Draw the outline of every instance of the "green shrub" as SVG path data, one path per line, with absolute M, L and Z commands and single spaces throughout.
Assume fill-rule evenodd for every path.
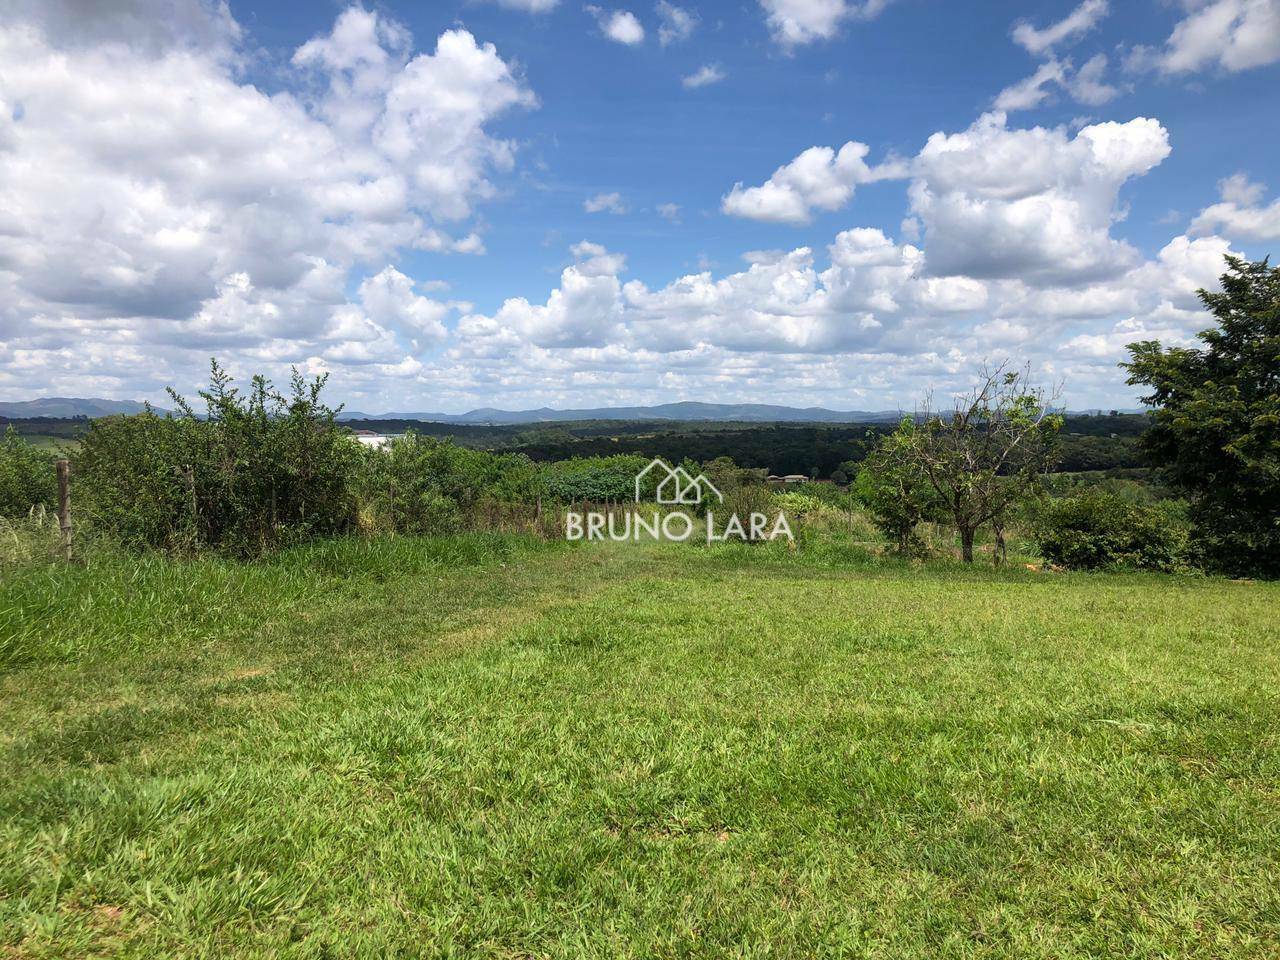
M 1078 496 L 1048 501 L 1041 509 L 1035 521 L 1035 534 L 1040 552 L 1046 560 L 1070 569 L 1102 569 L 1112 567 L 1170 570 L 1185 566 L 1187 558 L 1187 537 L 1185 525 L 1179 523 L 1173 506 L 1150 507 L 1133 503 L 1115 495 L 1103 493 L 1086 493 Z
M 199 417 L 182 397 L 171 393 L 179 413 L 162 417 L 149 410 L 140 416 L 103 418 L 92 422 L 74 462 L 80 501 L 89 520 L 129 545 L 188 550 L 208 547 L 241 556 L 252 556 L 281 545 L 344 532 L 355 526 L 357 482 L 365 454 L 320 398 L 325 378 L 308 383 L 295 371 L 289 396 L 280 395 L 263 377 L 254 377 L 248 396 L 241 396 L 229 376 L 214 363 L 210 389 L 201 392 L 208 414 Z
M 565 503 L 586 501 L 599 502 L 633 500 L 635 495 L 635 480 L 638 473 L 648 465 L 649 460 L 640 455 L 617 455 L 608 457 L 575 458 L 546 465 L 544 473 L 547 494 L 552 498 Z M 657 482 L 658 475 L 654 472 L 646 477 L 650 495 Z
M 475 520 L 480 505 L 491 503 L 533 503 L 542 491 L 542 479 L 536 466 L 524 455 L 500 455 L 458 446 L 450 440 L 428 437 L 411 432 L 392 440 L 384 450 L 369 452 L 360 489 L 373 515 L 372 526 L 403 533 L 440 534 L 456 532 Z
M 10 424 L 0 441 L 0 517 L 19 518 L 28 516 L 34 510 L 51 510 L 55 507 L 56 489 L 56 474 L 53 459 L 50 455 L 37 449 L 22 438 Z

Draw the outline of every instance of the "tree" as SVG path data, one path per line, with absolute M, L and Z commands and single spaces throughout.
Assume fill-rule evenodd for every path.
M 970 393 L 956 400 L 951 413 L 932 412 L 929 403 L 915 421 L 904 421 L 903 428 L 909 428 L 910 443 L 905 448 L 945 506 L 960 536 L 964 562 L 972 563 L 975 533 L 989 522 L 995 531 L 997 564 L 1005 560 L 1003 531 L 1008 511 L 1032 493 L 1055 456 L 1056 439 L 1063 418 L 1050 412 L 1044 392 L 1030 384 L 1027 371 L 1010 370 L 1003 364 L 993 369 L 983 368 L 979 383 Z
M 912 449 L 914 438 L 914 423 L 909 418 L 892 434 L 882 437 L 857 474 L 855 488 L 858 498 L 872 514 L 878 528 L 894 542 L 896 551 L 904 555 L 916 552 L 921 546 L 915 532 L 917 525 L 937 508 L 936 495 Z
M 19 436 L 13 426 L 9 424 L 0 440 L 0 517 L 12 518 L 26 516 L 33 510 L 53 508 L 56 495 L 55 470 L 52 457 L 46 452 L 39 450 Z
M 1280 269 L 1269 267 L 1267 259 L 1255 263 L 1227 256 L 1228 271 L 1221 276 L 1222 292 L 1198 291 L 1202 302 L 1219 324 L 1197 335 L 1206 348 L 1162 348 L 1157 340 L 1129 344 L 1130 361 L 1121 365 L 1129 372 L 1128 383 L 1152 388 L 1142 402 L 1154 407 L 1152 428 L 1141 439 L 1143 449 L 1154 462 L 1167 468 L 1172 482 L 1190 494 L 1193 543 L 1202 560 L 1213 569 L 1237 575 L 1280 576 Z

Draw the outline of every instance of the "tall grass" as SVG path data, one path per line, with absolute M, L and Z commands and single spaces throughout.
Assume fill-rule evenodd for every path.
M 411 537 L 370 540 L 348 537 L 317 541 L 281 551 L 254 563 L 218 556 L 176 557 L 153 551 L 130 551 L 102 539 L 81 546 L 76 563 L 53 560 L 47 529 L 19 530 L 11 524 L 12 541 L 0 570 L 0 671 L 32 663 L 68 661 L 103 655 L 124 656 L 162 642 L 172 647 L 213 643 L 272 616 L 288 616 L 291 610 L 334 596 L 359 592 L 365 585 L 421 575 L 433 570 L 509 562 L 541 545 L 537 538 L 478 533 L 439 537 Z

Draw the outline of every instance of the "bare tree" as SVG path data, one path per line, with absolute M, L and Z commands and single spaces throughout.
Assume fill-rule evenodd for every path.
M 929 399 L 910 430 L 912 440 L 908 450 L 950 514 L 960 536 L 964 561 L 972 563 L 975 534 L 983 524 L 991 523 L 996 535 L 996 563 L 1004 562 L 1004 529 L 1009 510 L 1032 491 L 1055 457 L 1056 437 L 1063 419 L 1049 410 L 1058 393 L 1049 396 L 1030 382 L 1028 369 L 1013 370 L 1004 362 L 994 368 L 983 365 L 977 385 L 967 394 L 958 398 L 950 412 L 934 411 Z

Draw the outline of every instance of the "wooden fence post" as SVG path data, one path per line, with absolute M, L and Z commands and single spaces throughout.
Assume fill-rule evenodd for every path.
M 70 464 L 68 459 L 58 459 L 56 463 L 58 490 L 58 517 L 62 555 L 64 560 L 68 561 L 72 560 L 72 531 L 70 497 Z

